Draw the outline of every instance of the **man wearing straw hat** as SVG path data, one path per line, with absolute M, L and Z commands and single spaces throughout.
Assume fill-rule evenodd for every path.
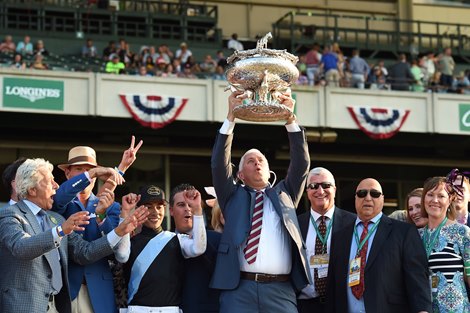
M 134 148 L 135 137 L 132 137 L 131 147 L 124 152 L 123 159 L 117 169 L 102 167 L 98 165 L 94 149 L 84 146 L 76 146 L 69 151 L 68 162 L 57 166 L 65 172 L 67 180 L 59 188 L 55 196 L 53 210 L 61 214 L 66 218 L 77 212 L 88 211 L 91 218 L 90 222 L 80 234 L 86 241 L 92 241 L 108 233 L 119 224 L 120 204 L 114 201 L 114 194 L 112 190 L 115 185 L 108 185 L 110 181 L 119 184 L 123 182 L 122 174 L 135 161 L 135 155 L 142 144 L 142 141 Z M 69 268 L 70 293 L 72 301 L 72 309 L 73 313 L 98 312 L 116 312 L 116 307 L 112 274 L 106 257 L 96 262 L 85 266 L 79 265 L 72 261 Z M 108 187 L 95 196 L 92 191 L 97 177 L 103 179 Z

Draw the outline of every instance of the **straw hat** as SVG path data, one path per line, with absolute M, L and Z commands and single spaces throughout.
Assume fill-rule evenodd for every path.
M 68 156 L 68 162 L 57 166 L 62 170 L 65 171 L 65 169 L 72 165 L 81 165 L 85 164 L 90 165 L 96 167 L 98 166 L 96 159 L 96 155 L 95 150 L 90 147 L 84 146 L 78 146 L 70 149 Z

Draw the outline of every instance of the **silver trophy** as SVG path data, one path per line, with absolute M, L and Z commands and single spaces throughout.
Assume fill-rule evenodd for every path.
M 290 85 L 298 79 L 299 72 L 296 66 L 299 58 L 283 50 L 267 49 L 267 41 L 273 37 L 270 32 L 258 41 L 255 49 L 239 51 L 235 51 L 227 60 L 229 66 L 226 72 L 227 81 L 230 83 L 227 89 L 243 92 L 246 97 L 241 105 L 234 108 L 233 113 L 237 118 L 249 121 L 262 122 L 285 120 L 292 116 L 293 112 L 286 106 L 280 103 L 279 96 L 290 89 Z

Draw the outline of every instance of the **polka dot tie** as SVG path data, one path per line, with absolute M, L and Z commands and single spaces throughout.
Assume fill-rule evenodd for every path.
M 316 267 L 314 270 L 314 283 L 315 289 L 319 295 L 321 297 L 327 296 L 326 295 L 326 289 L 327 277 L 319 278 L 318 275 L 318 270 Z M 320 236 L 316 236 L 315 247 L 315 255 L 323 254 L 327 253 L 327 246 L 322 243 L 319 237 Z M 321 220 L 319 224 L 318 229 L 323 238 L 325 238 L 327 228 L 326 227 L 325 218 L 326 217 L 322 216 L 317 220 Z

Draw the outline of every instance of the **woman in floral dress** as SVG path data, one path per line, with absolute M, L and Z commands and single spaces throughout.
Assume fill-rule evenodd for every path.
M 428 225 L 419 230 L 429 261 L 430 278 L 433 306 L 433 312 L 455 313 L 460 312 L 470 312 L 470 305 L 465 286 L 470 283 L 470 262 L 470 228 L 455 222 L 453 208 L 451 204 L 459 189 L 454 177 L 434 177 L 427 180 L 424 185 L 422 200 L 422 217 L 428 217 Z M 460 174 L 461 184 L 465 178 Z

